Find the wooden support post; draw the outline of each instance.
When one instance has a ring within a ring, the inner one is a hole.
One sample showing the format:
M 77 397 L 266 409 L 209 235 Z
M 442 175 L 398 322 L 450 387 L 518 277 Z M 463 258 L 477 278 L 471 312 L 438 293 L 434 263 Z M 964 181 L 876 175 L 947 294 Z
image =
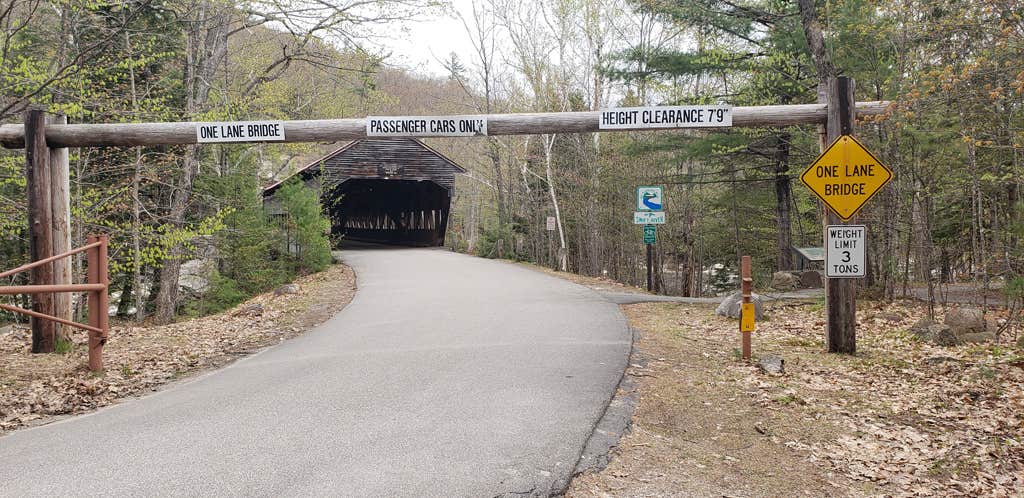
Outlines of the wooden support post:
M 67 148 L 55 147 L 50 149 L 49 166 L 50 170 L 52 226 L 52 254 L 61 254 L 72 250 L 71 242 L 69 156 Z M 54 284 L 63 285 L 72 284 L 72 260 L 65 258 L 53 261 Z M 61 293 L 54 295 L 54 316 L 67 321 L 72 320 L 72 300 L 70 294 Z M 57 323 L 55 333 L 58 340 L 69 340 L 70 328 Z M 67 125 L 67 118 L 63 115 L 51 115 L 46 118 L 47 124 Z
M 744 318 L 743 313 L 745 308 L 749 308 L 744 305 L 752 303 L 752 281 L 751 260 L 750 256 L 741 256 L 741 293 L 742 297 L 740 327 L 741 331 L 741 346 L 742 358 L 749 361 L 751 357 L 751 330 L 746 330 L 743 326 Z M 751 317 L 745 317 L 749 320 Z
M 854 354 L 856 350 L 856 279 L 842 278 L 826 278 L 826 331 L 828 352 L 835 353 Z M 826 141 L 829 145 L 841 135 L 853 135 L 856 110 L 854 98 L 854 79 L 847 77 L 840 77 L 829 80 L 828 97 L 828 118 L 826 126 Z M 826 206 L 823 226 L 830 225 L 843 224 L 840 218 Z M 827 234 L 823 227 L 823 246 L 827 241 Z
M 46 117 L 43 110 L 28 110 L 25 115 L 26 174 L 28 190 L 29 260 L 34 261 L 47 258 L 53 255 L 52 207 L 50 166 L 50 150 L 47 145 L 45 133 Z M 54 352 L 56 348 L 56 326 L 54 322 L 33 317 L 31 321 L 32 335 L 32 353 Z M 34 285 L 54 285 L 54 267 L 51 263 L 32 268 L 29 282 Z M 33 311 L 47 315 L 55 315 L 54 294 L 32 294 Z
M 647 277 L 647 290 L 648 292 L 652 291 L 653 287 L 653 244 L 646 244 L 646 255 Z

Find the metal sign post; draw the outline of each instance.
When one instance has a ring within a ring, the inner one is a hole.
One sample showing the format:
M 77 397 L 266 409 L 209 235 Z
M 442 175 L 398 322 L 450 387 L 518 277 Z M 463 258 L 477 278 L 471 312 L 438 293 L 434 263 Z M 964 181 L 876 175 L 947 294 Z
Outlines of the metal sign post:
M 742 358 L 749 361 L 751 357 L 751 333 L 754 329 L 754 325 L 756 308 L 752 301 L 752 287 L 751 260 L 750 256 L 742 256 L 741 261 L 741 291 L 742 299 L 740 321 Z

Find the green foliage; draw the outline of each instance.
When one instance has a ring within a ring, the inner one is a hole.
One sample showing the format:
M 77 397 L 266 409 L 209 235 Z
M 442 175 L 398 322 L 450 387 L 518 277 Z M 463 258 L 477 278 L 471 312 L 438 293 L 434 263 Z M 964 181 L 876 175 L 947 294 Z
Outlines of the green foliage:
M 201 316 L 219 312 L 230 308 L 244 301 L 252 295 L 242 289 L 239 282 L 215 272 L 209 279 L 209 287 L 201 299 L 190 301 L 184 308 L 183 313 L 188 316 Z
M 502 226 L 495 224 L 484 226 L 476 248 L 476 254 L 481 257 L 502 259 L 507 258 L 516 260 L 521 259 L 515 250 L 515 238 L 513 227 L 509 224 Z
M 55 352 L 59 354 L 65 354 L 71 352 L 74 348 L 74 343 L 73 341 L 61 338 L 58 338 L 55 345 Z
M 329 237 L 330 221 L 323 213 L 318 192 L 308 187 L 296 177 L 287 182 L 275 193 L 286 216 L 285 227 L 289 252 L 293 252 L 296 257 L 296 270 L 301 273 L 322 271 L 330 264 L 331 260 Z

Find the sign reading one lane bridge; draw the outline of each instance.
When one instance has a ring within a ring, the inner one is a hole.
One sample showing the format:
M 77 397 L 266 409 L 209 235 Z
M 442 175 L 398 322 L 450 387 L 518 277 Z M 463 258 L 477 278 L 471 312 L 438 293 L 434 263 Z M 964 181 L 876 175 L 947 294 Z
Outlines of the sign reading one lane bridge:
M 196 123 L 196 133 L 197 143 L 215 143 L 261 141 L 281 141 L 285 140 L 284 122 L 280 121 L 240 121 L 238 122 L 204 122 Z
M 800 180 L 844 221 L 851 219 L 863 206 L 872 197 L 891 180 L 893 173 L 852 136 L 843 135 L 831 144 L 801 175 Z

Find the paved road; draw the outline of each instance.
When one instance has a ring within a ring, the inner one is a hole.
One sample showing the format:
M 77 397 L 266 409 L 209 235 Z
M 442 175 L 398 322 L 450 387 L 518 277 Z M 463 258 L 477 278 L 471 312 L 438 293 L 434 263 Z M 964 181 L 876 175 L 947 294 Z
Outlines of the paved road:
M 519 491 L 543 495 L 564 485 L 594 425 L 604 409 L 624 369 L 630 345 L 626 322 L 616 306 L 586 288 L 510 264 L 480 259 L 435 249 L 360 249 L 347 251 L 345 259 L 357 271 L 359 292 L 346 310 L 313 331 L 218 371 L 152 395 L 91 414 L 0 438 L 0 496 L 86 495 L 131 496 L 492 496 Z

